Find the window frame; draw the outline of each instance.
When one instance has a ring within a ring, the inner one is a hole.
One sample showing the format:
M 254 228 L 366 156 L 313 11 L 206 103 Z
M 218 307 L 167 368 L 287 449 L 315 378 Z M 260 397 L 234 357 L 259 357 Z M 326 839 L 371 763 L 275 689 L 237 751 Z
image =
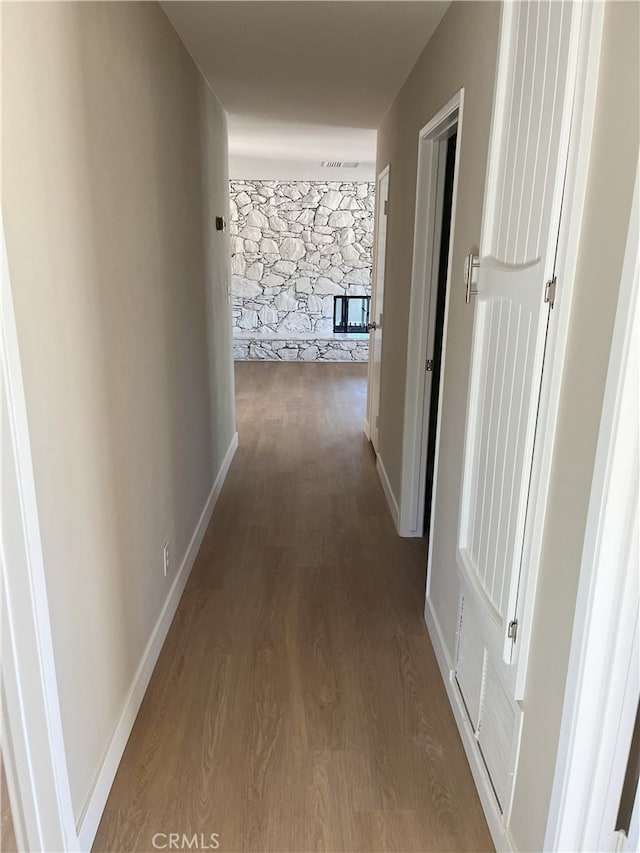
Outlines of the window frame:
M 333 327 L 334 334 L 365 334 L 368 332 L 367 325 L 370 318 L 371 300 L 371 296 L 366 294 L 356 295 L 341 294 L 334 296 Z M 363 324 L 353 324 L 349 325 L 349 300 L 366 300 L 366 316 Z

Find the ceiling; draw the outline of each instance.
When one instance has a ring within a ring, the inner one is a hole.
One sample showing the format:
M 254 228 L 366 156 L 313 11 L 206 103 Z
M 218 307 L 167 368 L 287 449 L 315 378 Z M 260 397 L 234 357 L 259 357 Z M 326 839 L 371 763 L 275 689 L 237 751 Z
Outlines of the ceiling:
M 231 177 L 274 179 L 336 179 L 371 180 L 374 174 L 376 130 L 450 2 L 408 0 L 246 0 L 215 2 L 178 0 L 161 4 L 192 57 L 228 112 Z M 327 160 L 358 162 L 358 168 L 323 168 L 320 163 Z

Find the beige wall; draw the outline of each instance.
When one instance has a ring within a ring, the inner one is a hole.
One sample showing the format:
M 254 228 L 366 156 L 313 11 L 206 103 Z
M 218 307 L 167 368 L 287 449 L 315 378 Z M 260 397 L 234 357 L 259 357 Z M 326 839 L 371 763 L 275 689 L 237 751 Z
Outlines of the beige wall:
M 433 561 L 441 570 L 432 576 L 431 596 L 439 605 L 441 624 L 452 656 L 459 591 L 455 561 L 455 542 L 458 513 L 461 454 L 464 434 L 473 308 L 465 303 L 462 276 L 465 256 L 479 244 L 490 124 L 497 55 L 500 8 L 498 3 L 453 2 L 403 87 L 380 128 L 377 167 L 378 172 L 391 163 L 384 312 L 385 318 L 381 374 L 380 453 L 395 495 L 400 496 L 404 394 L 413 243 L 418 132 L 460 88 L 465 87 L 462 125 L 459 130 L 460 160 L 456 214 L 453 229 L 452 275 L 442 409 L 441 455 L 435 508 L 441 552 L 434 553 Z
M 227 212 L 227 155 L 225 114 L 204 83 L 160 8 L 154 3 L 15 4 L 3 4 L 2 60 L 3 86 L 2 207 L 27 402 L 66 750 L 75 812 L 80 816 L 112 736 L 132 680 L 234 432 L 227 240 L 212 229 L 213 215 Z M 162 554 L 164 540 L 171 541 L 172 565 L 168 578 L 163 577 Z
M 600 419 L 638 155 L 640 87 L 640 6 L 636 3 L 609 2 L 606 8 L 594 136 L 567 354 L 534 621 L 530 661 L 524 703 L 524 727 L 511 825 L 511 833 L 518 850 L 542 850 L 555 763 L 579 573 Z

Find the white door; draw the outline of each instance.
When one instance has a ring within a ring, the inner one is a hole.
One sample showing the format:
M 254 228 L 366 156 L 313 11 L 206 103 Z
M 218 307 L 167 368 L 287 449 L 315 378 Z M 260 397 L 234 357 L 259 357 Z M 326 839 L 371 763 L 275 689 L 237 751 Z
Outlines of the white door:
M 520 709 L 515 700 L 514 669 L 510 666 L 515 635 L 520 568 L 549 306 L 544 299 L 544 274 L 542 261 L 512 269 L 488 257 L 480 264 L 473 340 L 457 561 L 462 583 L 462 608 L 456 677 L 501 809 L 505 809 L 509 793 L 512 765 L 521 719 Z
M 486 639 L 496 658 L 510 665 L 514 639 L 509 626 L 515 616 L 532 455 L 549 309 L 545 299 L 544 271 L 541 260 L 523 267 L 508 267 L 488 257 L 480 265 L 472 347 L 470 384 L 458 548 L 458 564 L 468 595 L 473 597 Z
M 547 282 L 553 278 L 577 69 L 576 48 L 581 12 L 580 3 L 533 2 L 504 4 L 499 74 L 494 110 L 475 305 L 456 562 L 461 580 L 460 617 L 455 677 L 500 809 L 509 812 L 523 712 L 517 671 L 527 655 L 514 654 L 523 594 L 523 550 L 549 309 Z
M 379 429 L 380 379 L 384 288 L 386 249 L 388 197 L 389 193 L 389 169 L 388 167 L 378 176 L 377 189 L 377 214 L 376 229 L 375 274 L 370 315 L 369 364 L 369 422 L 370 436 L 374 449 L 379 452 Z

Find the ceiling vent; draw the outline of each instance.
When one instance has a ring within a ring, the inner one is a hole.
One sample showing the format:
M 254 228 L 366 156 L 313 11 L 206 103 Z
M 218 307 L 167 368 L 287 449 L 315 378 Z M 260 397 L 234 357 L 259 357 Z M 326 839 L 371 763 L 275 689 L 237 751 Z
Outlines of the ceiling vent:
M 359 162 L 352 161 L 346 162 L 334 160 L 332 161 L 322 161 L 322 167 L 329 168 L 356 168 L 359 166 Z

